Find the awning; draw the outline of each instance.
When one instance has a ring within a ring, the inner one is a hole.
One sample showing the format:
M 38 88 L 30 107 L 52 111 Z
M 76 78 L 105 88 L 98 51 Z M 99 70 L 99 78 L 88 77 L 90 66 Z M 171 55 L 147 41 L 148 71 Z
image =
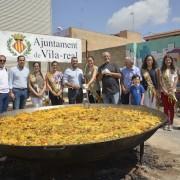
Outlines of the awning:
M 176 48 L 172 49 L 173 50 L 166 52 L 169 53 L 179 53 L 180 55 L 180 48 Z

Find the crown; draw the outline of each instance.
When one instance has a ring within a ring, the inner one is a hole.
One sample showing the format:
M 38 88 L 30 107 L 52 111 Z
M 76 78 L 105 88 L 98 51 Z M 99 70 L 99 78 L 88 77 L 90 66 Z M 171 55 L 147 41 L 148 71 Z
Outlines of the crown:
M 24 38 L 25 37 L 21 34 L 15 34 L 11 36 L 15 39 L 13 40 L 23 40 Z

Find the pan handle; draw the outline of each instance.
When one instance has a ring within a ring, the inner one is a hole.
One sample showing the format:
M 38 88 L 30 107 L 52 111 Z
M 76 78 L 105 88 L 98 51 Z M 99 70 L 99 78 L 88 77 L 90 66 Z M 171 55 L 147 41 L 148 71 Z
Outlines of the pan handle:
M 42 149 L 46 150 L 55 151 L 59 150 L 63 150 L 67 147 L 65 146 L 60 146 L 58 147 L 45 147 Z

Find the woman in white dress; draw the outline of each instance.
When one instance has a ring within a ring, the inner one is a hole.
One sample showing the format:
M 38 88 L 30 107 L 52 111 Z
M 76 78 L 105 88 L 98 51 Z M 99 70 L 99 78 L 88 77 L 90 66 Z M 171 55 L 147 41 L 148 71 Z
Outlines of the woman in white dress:
M 160 71 L 157 67 L 157 65 L 155 59 L 152 55 L 147 55 L 144 60 L 143 63 L 141 71 L 142 75 L 142 84 L 145 90 L 144 97 L 144 105 L 151 108 L 156 109 L 157 98 L 159 94 L 159 75 Z
M 39 107 L 43 106 L 43 99 L 44 93 L 46 89 L 46 86 L 45 79 L 42 74 L 40 64 L 39 62 L 35 62 L 34 64 L 33 62 L 33 73 L 32 71 L 29 75 L 28 84 L 29 89 L 32 102 L 33 106 L 35 107 Z

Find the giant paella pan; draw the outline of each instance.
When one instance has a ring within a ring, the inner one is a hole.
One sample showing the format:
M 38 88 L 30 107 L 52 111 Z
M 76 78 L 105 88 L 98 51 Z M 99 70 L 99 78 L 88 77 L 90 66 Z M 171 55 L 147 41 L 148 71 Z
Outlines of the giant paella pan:
M 143 143 L 159 128 L 166 122 L 166 116 L 162 112 L 144 107 L 134 106 L 102 105 L 99 104 L 95 105 L 91 105 L 88 109 L 82 105 L 64 105 L 53 107 L 45 107 L 37 109 L 34 108 L 9 112 L 0 117 L 0 152 L 7 156 L 30 159 L 58 159 L 64 162 L 72 162 L 89 161 L 101 159 L 113 153 L 129 150 Z M 125 127 L 120 123 L 118 122 L 125 122 Z M 130 119 L 136 120 L 132 123 Z M 35 121 L 37 121 L 32 127 L 31 126 Z M 140 122 L 145 118 L 145 122 Z M 54 121 L 57 117 L 58 121 Z M 43 126 L 39 125 L 43 122 Z M 135 126 L 139 124 L 139 128 Z M 153 117 L 156 120 L 153 122 Z

